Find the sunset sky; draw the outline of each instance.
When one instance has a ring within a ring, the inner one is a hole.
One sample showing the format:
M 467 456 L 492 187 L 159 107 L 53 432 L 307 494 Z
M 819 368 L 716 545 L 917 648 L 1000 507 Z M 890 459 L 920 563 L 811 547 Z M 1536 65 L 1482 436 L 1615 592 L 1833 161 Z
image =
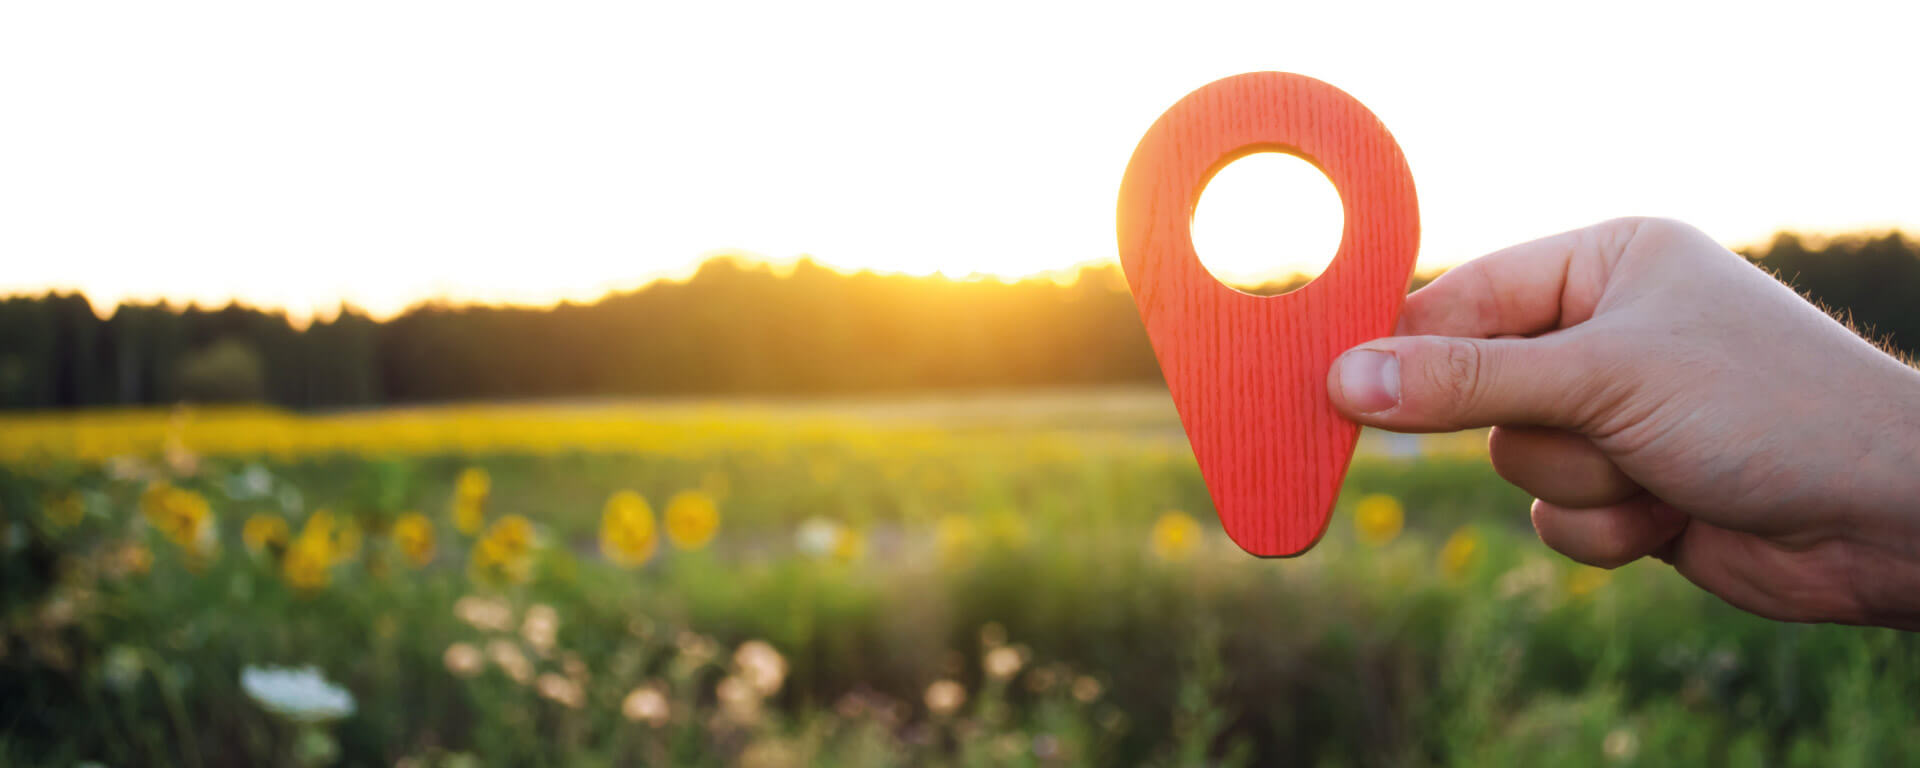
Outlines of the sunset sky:
M 680 273 L 713 252 L 746 251 L 779 261 L 806 254 L 839 268 L 1018 276 L 1113 259 L 1116 186 L 1135 142 L 1159 113 L 1192 88 L 1244 70 L 1289 70 L 1322 78 L 1356 96 L 1385 121 L 1409 158 L 1421 199 L 1424 268 L 1449 265 L 1516 241 L 1626 213 L 1682 217 L 1734 246 L 1783 230 L 1920 229 L 1920 67 L 1913 56 L 1916 4 L 1606 3 L 1571 11 L 1556 3 L 1367 5 L 1324 2 L 1231 5 L 1013 2 L 818 4 L 381 2 L 319 3 L 9 3 L 0 14 L 0 294 L 81 288 L 99 305 L 135 297 L 222 303 L 232 297 L 305 315 L 349 302 L 385 316 L 426 298 L 537 303 L 586 298 Z M 1341 226 L 1332 187 L 1299 161 L 1268 156 L 1229 169 L 1203 200 L 1196 245 L 1220 273 L 1255 277 L 1323 266 Z M 1274 179 L 1299 181 L 1283 199 Z

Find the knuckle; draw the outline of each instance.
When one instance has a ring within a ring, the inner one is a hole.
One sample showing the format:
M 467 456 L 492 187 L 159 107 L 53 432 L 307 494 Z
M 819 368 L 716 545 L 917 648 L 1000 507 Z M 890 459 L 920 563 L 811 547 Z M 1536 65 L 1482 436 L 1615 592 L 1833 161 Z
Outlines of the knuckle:
M 1462 414 L 1471 410 L 1479 394 L 1484 377 L 1484 358 L 1478 345 L 1464 339 L 1444 339 L 1433 351 L 1433 363 L 1425 367 L 1426 384 L 1432 400 L 1430 406 L 1451 414 Z

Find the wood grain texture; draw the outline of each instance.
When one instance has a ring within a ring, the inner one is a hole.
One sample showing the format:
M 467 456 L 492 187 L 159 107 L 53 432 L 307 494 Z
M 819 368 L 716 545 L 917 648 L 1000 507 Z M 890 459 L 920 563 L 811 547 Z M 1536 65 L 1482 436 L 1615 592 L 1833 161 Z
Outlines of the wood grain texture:
M 1309 549 L 1325 530 L 1358 437 L 1358 425 L 1339 416 L 1328 400 L 1327 375 L 1332 361 L 1349 347 L 1392 332 L 1414 267 L 1418 243 L 1418 215 L 1414 186 L 1403 154 L 1383 124 L 1357 100 L 1324 82 L 1291 73 L 1259 72 L 1222 79 L 1189 94 L 1160 117 L 1137 146 L 1122 182 L 1118 210 L 1118 247 L 1130 287 L 1222 523 L 1235 543 L 1256 556 L 1291 556 Z M 1345 220 L 1341 244 L 1329 268 L 1307 285 L 1286 295 L 1267 297 L 1245 294 L 1219 283 L 1198 261 L 1189 232 L 1199 195 L 1215 172 L 1237 158 L 1261 151 L 1282 151 L 1311 162 L 1328 176 L 1340 194 Z

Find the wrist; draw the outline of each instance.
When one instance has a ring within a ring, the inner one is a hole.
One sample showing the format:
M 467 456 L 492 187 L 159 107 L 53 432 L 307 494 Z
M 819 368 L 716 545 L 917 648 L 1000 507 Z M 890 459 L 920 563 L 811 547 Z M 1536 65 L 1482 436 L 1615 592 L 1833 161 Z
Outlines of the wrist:
M 1920 631 L 1920 371 L 1902 365 L 1892 378 L 1888 396 L 1875 399 L 1881 404 L 1872 423 L 1862 424 L 1858 434 L 1869 442 L 1863 458 L 1852 474 L 1852 488 L 1838 489 L 1852 498 L 1849 523 L 1853 536 L 1851 579 L 1858 603 L 1871 624 Z

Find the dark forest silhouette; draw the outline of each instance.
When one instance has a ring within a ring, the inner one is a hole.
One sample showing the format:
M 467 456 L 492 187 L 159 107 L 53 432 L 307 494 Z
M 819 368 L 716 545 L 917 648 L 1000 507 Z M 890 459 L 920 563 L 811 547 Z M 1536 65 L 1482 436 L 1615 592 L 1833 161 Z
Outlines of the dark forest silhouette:
M 299 329 L 282 314 L 235 305 L 213 310 L 124 304 L 102 321 L 83 296 L 69 294 L 0 300 L 0 408 L 32 408 L 162 404 L 183 401 L 261 401 L 302 409 L 475 399 L 679 395 L 844 393 L 1158 382 L 1159 374 L 1121 275 L 1112 267 L 1085 268 L 1077 280 L 969 281 L 838 272 L 804 261 L 784 276 L 764 266 L 723 259 L 708 262 L 687 282 L 660 282 L 593 302 L 542 308 L 422 305 L 382 323 L 354 311 Z M 1812 242 L 1787 234 L 1747 254 L 1891 349 L 1920 354 L 1920 245 L 1896 233 Z

